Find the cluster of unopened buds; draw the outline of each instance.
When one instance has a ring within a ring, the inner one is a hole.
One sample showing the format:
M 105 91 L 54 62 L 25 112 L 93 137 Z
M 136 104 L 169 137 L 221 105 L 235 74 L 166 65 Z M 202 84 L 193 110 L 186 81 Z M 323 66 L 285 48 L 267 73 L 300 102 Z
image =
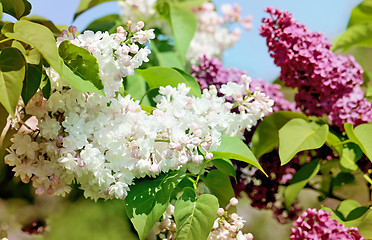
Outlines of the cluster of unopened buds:
M 208 240 L 253 240 L 253 236 L 251 233 L 243 234 L 242 229 L 245 221 L 236 213 L 229 214 L 228 210 L 231 206 L 235 206 L 238 204 L 238 200 L 235 198 L 231 198 L 229 204 L 224 208 L 219 208 L 213 226 L 213 228 L 208 237 Z M 176 239 L 176 233 L 177 229 L 176 224 L 174 220 L 174 206 L 170 204 L 160 220 L 156 223 L 153 229 L 153 233 L 160 239 Z

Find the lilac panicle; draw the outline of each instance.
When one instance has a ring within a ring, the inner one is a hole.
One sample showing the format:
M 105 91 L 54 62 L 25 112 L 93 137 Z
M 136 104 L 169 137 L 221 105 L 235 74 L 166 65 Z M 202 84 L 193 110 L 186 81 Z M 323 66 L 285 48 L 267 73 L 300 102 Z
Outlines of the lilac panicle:
M 342 129 L 344 123 L 349 122 L 356 125 L 370 121 L 372 116 L 372 106 L 370 102 L 364 98 L 363 91 L 356 90 L 363 82 L 363 70 L 360 65 L 356 62 L 353 56 L 335 55 L 330 49 L 331 43 L 319 33 L 310 31 L 305 26 L 298 23 L 289 12 L 268 7 L 265 11 L 270 14 L 270 18 L 263 19 L 264 24 L 260 27 L 260 31 L 261 36 L 265 37 L 270 54 L 274 59 L 274 63 L 281 68 L 280 80 L 284 81 L 286 86 L 299 89 L 295 99 L 298 107 L 300 107 L 305 114 L 318 116 L 329 115 L 332 123 Z
M 308 208 L 294 223 L 295 228 L 291 228 L 290 240 L 311 240 L 315 239 L 324 240 L 365 240 L 365 238 L 360 235 L 357 228 L 355 227 L 348 228 L 341 224 L 336 220 L 334 220 L 329 217 L 332 213 L 321 210 L 312 209 Z

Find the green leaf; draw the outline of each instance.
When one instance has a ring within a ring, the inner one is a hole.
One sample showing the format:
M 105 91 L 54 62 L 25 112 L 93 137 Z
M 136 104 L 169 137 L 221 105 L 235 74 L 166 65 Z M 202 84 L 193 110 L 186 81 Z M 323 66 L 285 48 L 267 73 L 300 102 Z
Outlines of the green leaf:
M 42 76 L 42 66 L 41 64 L 37 65 L 28 64 L 28 65 L 25 78 L 23 82 L 23 86 L 21 95 L 25 105 L 27 105 L 28 101 L 32 98 L 37 91 L 40 85 Z
M 355 200 L 351 199 L 347 199 L 347 200 L 342 201 L 339 205 L 336 210 L 340 213 L 341 213 L 345 220 L 348 215 L 349 215 L 352 210 L 361 206 L 359 202 Z
M 98 89 L 103 89 L 103 83 L 99 75 L 99 68 L 97 60 L 94 56 L 90 54 L 88 50 L 77 46 L 68 41 L 63 41 L 59 46 L 59 54 L 62 58 L 64 62 L 75 74 L 79 76 L 84 80 L 91 82 Z
M 173 3 L 176 5 L 180 7 L 189 8 L 194 7 L 198 7 L 202 5 L 203 3 L 207 1 L 208 0 L 177 0 Z
M 293 178 L 290 183 L 290 185 L 286 187 L 284 194 L 285 198 L 285 204 L 287 209 L 289 209 L 292 204 L 295 200 L 299 192 L 305 187 L 309 180 L 317 174 L 320 168 L 320 159 L 315 159 L 301 167 L 301 169 L 294 174 Z
M 324 124 L 316 129 L 313 129 L 311 124 L 303 119 L 292 119 L 283 126 L 279 131 L 279 154 L 282 166 L 287 163 L 299 152 L 304 150 L 315 149 L 320 148 L 325 142 L 327 138 L 328 132 L 328 125 Z
M 64 78 L 71 83 L 71 85 L 82 91 L 93 92 L 101 94 L 105 95 L 104 94 L 103 88 L 101 89 L 96 88 L 91 82 L 84 80 L 75 74 L 65 65 L 63 61 L 59 55 L 55 40 L 52 34 L 48 28 L 39 24 L 34 23 L 25 20 L 21 20 L 14 24 L 14 33 L 9 32 L 5 34 L 7 37 L 18 40 L 28 44 L 34 47 L 41 53 L 44 58 L 54 69 L 60 76 Z
M 155 42 L 153 40 L 151 43 L 152 51 L 155 55 L 159 63 L 159 66 L 166 67 L 174 67 L 182 69 L 183 68 L 183 64 L 182 63 L 174 51 L 169 50 L 165 51 L 160 51 L 156 46 Z
M 61 31 L 61 30 L 56 27 L 53 22 L 43 17 L 39 16 L 32 15 L 34 16 L 30 16 L 23 19 L 28 20 L 30 20 L 29 21 L 43 25 L 50 29 L 51 32 L 56 36 L 60 35 Z
M 218 198 L 220 207 L 224 208 L 225 207 L 229 204 L 231 197 L 235 197 L 234 190 L 233 190 L 229 176 L 217 169 L 215 169 L 210 171 L 207 175 L 208 176 L 202 176 L 201 179 L 206 185 L 210 191 L 210 193 L 217 197 Z
M 40 62 L 42 57 L 41 56 L 40 52 L 36 49 L 34 48 L 30 50 L 26 56 L 26 60 L 29 64 L 38 65 L 39 65 Z
M 196 88 L 195 84 L 191 83 L 183 77 L 183 75 L 176 70 L 171 68 L 161 67 L 152 67 L 142 70 L 137 70 L 139 74 L 143 77 L 151 89 L 153 89 L 158 88 L 162 86 L 164 87 L 168 85 L 172 86 L 173 87 L 177 87 L 179 83 L 185 83 L 187 87 L 190 87 L 190 93 L 196 96 L 201 93 L 200 92 L 200 88 Z
M 149 98 L 147 86 L 146 82 L 143 78 L 138 72 L 137 70 L 134 70 L 134 74 L 130 76 L 127 76 L 125 80 L 125 91 L 130 94 L 133 98 L 137 100 L 141 100 L 141 104 L 149 106 L 151 106 L 151 102 Z
M 0 3 L 0 20 L 2 18 L 3 12 L 3 6 L 1 2 Z
M 351 47 L 352 46 L 357 46 L 372 47 L 372 22 L 368 22 L 370 23 L 365 23 L 361 24 L 353 25 L 346 30 L 342 35 L 338 36 L 334 44 L 331 49 L 334 51 L 339 49 L 343 49 L 345 50 Z
M 14 17 L 19 20 L 22 16 L 25 16 L 29 14 L 31 10 L 31 4 L 26 0 L 1 0 L 3 11 L 4 12 Z
M 174 171 L 159 175 L 157 178 L 145 178 L 136 180 L 135 185 L 130 186 L 130 190 L 125 200 L 125 204 L 128 216 L 133 224 L 141 240 L 146 238 L 152 228 L 166 210 L 169 204 L 171 194 L 184 177 L 186 173 L 182 170 Z
M 352 10 L 350 18 L 348 24 L 348 28 L 354 25 L 359 24 L 365 23 L 372 22 L 372 1 L 370 0 L 365 0 Z
M 370 124 L 362 124 L 358 126 L 353 130 L 353 127 L 351 123 L 345 123 L 344 126 L 345 131 L 349 139 L 360 147 L 364 154 L 372 161 L 372 137 L 371 139 L 372 133 L 372 125 Z
M 7 123 L 7 119 L 9 115 L 9 114 L 3 106 L 4 105 L 0 104 L 0 137 L 2 134 L 3 130 Z M 1 161 L 1 157 L 0 159 Z
M 26 57 L 26 51 L 23 45 L 18 41 L 14 41 L 13 40 L 12 45 L 11 47 L 16 48 L 21 52 L 24 57 Z
M 290 120 L 296 118 L 301 118 L 307 120 L 307 118 L 304 114 L 300 113 L 285 111 L 278 111 L 264 118 L 259 124 L 253 135 L 252 140 L 252 151 L 257 158 L 261 157 L 263 155 L 272 151 L 278 146 L 279 142 L 279 130 Z
M 41 82 L 40 87 L 40 88 L 44 97 L 44 98 L 49 99 L 49 98 L 51 94 L 51 85 L 49 77 L 46 74 Z
M 222 158 L 233 159 L 238 161 L 242 161 L 251 164 L 259 169 L 266 175 L 267 175 L 264 171 L 259 163 L 256 158 L 245 143 L 241 140 L 239 138 L 227 136 L 221 136 L 221 143 L 217 148 L 215 151 L 209 151 L 214 154 L 213 155 L 213 159 L 218 159 Z
M 219 207 L 217 198 L 215 196 L 208 194 L 203 194 L 196 198 L 196 195 L 194 190 L 190 188 L 185 188 L 183 193 L 177 201 L 175 205 L 175 222 L 177 226 L 177 233 L 176 231 L 177 240 L 206 240 L 213 226 L 216 216 L 218 208 Z
M 236 180 L 236 172 L 233 164 L 230 159 L 213 159 L 212 162 L 213 165 L 219 170 L 223 173 L 229 176 L 233 176 Z
M 173 4 L 170 4 L 170 21 L 173 34 L 174 38 L 175 47 L 179 55 L 181 61 L 184 65 L 187 51 L 190 43 L 194 36 L 197 26 L 197 20 L 193 12 L 184 8 L 177 6 Z
M 183 70 L 175 67 L 172 68 L 174 69 L 180 73 L 186 80 L 190 85 L 192 89 L 196 91 L 197 92 L 196 96 L 199 97 L 201 97 L 201 93 L 200 86 L 199 84 L 191 74 L 187 73 Z
M 330 131 L 329 130 L 326 142 L 326 145 L 334 151 L 340 155 L 342 154 L 343 148 L 341 142 L 341 140 L 335 134 Z
M 25 62 L 24 58 L 22 54 L 18 49 L 14 48 L 5 48 L 0 55 L 0 91 L 1 95 L 0 98 L 0 102 L 9 113 L 14 116 L 16 107 L 22 91 L 22 84 L 25 74 Z
M 76 13 L 74 15 L 73 20 L 75 20 L 79 15 L 88 10 L 96 6 L 105 2 L 111 1 L 115 1 L 113 0 L 81 0 L 77 10 L 76 9 Z
M 85 30 L 90 30 L 95 32 L 100 31 L 104 32 L 105 31 L 111 32 L 117 29 L 114 28 L 117 27 L 122 21 L 121 22 L 121 17 L 117 14 L 111 14 L 113 15 L 108 15 L 101 18 L 95 20 L 88 25 Z
M 333 187 L 342 186 L 346 184 L 350 184 L 355 183 L 355 179 L 354 175 L 348 172 L 340 172 L 336 177 L 333 182 Z
M 350 212 L 347 216 L 345 220 L 347 221 L 351 221 L 359 218 L 365 214 L 369 209 L 370 211 L 370 208 L 369 207 L 361 206 L 356 208 L 351 211 Z
M 362 152 L 360 148 L 356 144 L 352 143 L 348 143 L 347 146 L 348 147 L 343 148 L 342 151 L 340 158 L 340 163 L 342 167 L 351 171 L 354 171 L 358 169 L 358 167 L 356 163 L 361 157 L 362 156 Z

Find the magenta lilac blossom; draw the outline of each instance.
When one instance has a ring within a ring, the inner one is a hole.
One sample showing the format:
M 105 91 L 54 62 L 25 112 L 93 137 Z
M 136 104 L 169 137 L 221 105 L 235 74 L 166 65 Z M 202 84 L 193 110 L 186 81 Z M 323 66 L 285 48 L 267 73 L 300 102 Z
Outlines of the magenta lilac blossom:
M 332 213 L 321 210 L 311 209 L 309 208 L 299 217 L 293 225 L 296 227 L 291 228 L 290 240 L 311 240 L 315 239 L 322 240 L 365 240 L 365 238 L 360 235 L 357 228 L 355 227 L 348 228 L 341 224 L 336 220 L 334 220 L 329 217 Z
M 280 80 L 284 81 L 286 86 L 299 89 L 295 99 L 298 107 L 300 107 L 305 114 L 318 116 L 329 115 L 332 123 L 342 129 L 344 123 L 349 122 L 356 125 L 370 121 L 372 116 L 372 106 L 370 102 L 364 98 L 362 91 L 356 90 L 363 82 L 363 70 L 360 65 L 356 62 L 353 56 L 335 55 L 330 49 L 331 44 L 322 34 L 308 30 L 305 25 L 299 24 L 290 13 L 269 7 L 266 10 L 271 16 L 262 20 L 264 24 L 260 28 L 261 36 L 265 37 L 270 54 L 274 59 L 274 63 L 281 68 Z

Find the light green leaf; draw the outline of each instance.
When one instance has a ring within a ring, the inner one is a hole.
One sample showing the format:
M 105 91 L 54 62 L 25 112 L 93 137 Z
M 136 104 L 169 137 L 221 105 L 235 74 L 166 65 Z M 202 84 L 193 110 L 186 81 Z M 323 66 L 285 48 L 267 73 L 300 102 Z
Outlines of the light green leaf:
M 185 175 L 184 169 L 178 171 L 174 171 L 159 175 L 157 178 L 145 178 L 136 180 L 135 184 L 131 186 L 127 196 L 125 200 L 125 204 L 128 216 L 133 224 L 141 240 L 145 239 L 154 225 L 166 210 L 169 204 L 171 194 L 178 184 L 181 182 Z
M 198 7 L 202 5 L 203 3 L 207 1 L 208 0 L 177 0 L 173 3 L 176 5 L 180 7 L 189 8 L 194 7 Z
M 344 126 L 345 131 L 349 139 L 360 147 L 364 154 L 372 161 L 372 137 L 371 139 L 372 133 L 372 125 L 370 124 L 362 124 L 358 126 L 353 130 L 353 127 L 351 123 L 345 123 Z
M 96 6 L 105 2 L 111 1 L 115 1 L 113 0 L 81 0 L 77 10 L 76 9 L 76 13 L 74 15 L 73 20 L 75 20 L 79 15 L 92 8 Z
M 29 14 L 31 10 L 31 4 L 26 0 L 1 0 L 3 11 L 4 12 L 14 17 L 19 20 L 21 17 Z
M 36 65 L 28 64 L 28 65 L 24 81 L 23 82 L 23 86 L 21 95 L 25 105 L 27 105 L 28 101 L 32 98 L 39 88 L 41 82 L 42 74 L 42 65 Z
M 289 209 L 292 204 L 295 200 L 299 192 L 305 187 L 309 180 L 317 174 L 320 168 L 320 159 L 315 159 L 301 167 L 301 169 L 294 174 L 293 178 L 290 183 L 290 185 L 286 187 L 284 194 L 285 198 L 285 204 L 287 209 Z
M 355 200 L 351 199 L 347 199 L 347 200 L 342 201 L 339 205 L 336 210 L 340 213 L 341 213 L 344 218 L 345 220 L 346 218 L 352 210 L 361 206 L 359 202 Z
M 190 82 L 184 78 L 182 74 L 181 74 L 176 70 L 171 68 L 161 67 L 152 67 L 142 70 L 137 70 L 139 74 L 143 77 L 151 89 L 153 89 L 158 88 L 162 86 L 164 87 L 168 85 L 172 86 L 173 87 L 177 87 L 179 83 L 185 83 L 187 87 L 190 87 L 190 93 L 196 96 L 200 93 L 200 88 L 196 88 L 196 85 Z
M 229 204 L 230 199 L 235 196 L 231 183 L 229 176 L 217 169 L 215 169 L 210 171 L 207 175 L 208 176 L 202 176 L 201 179 L 206 185 L 210 191 L 210 193 L 217 197 L 218 198 L 220 207 L 224 208 L 225 207 Z
M 182 69 L 183 68 L 183 64 L 182 63 L 174 51 L 169 50 L 165 51 L 160 51 L 156 46 L 155 42 L 153 40 L 151 43 L 152 51 L 155 55 L 158 61 L 159 66 L 166 67 L 174 67 Z
M 39 16 L 31 15 L 33 16 L 30 16 L 23 19 L 25 20 L 29 20 L 29 21 L 43 25 L 50 29 L 51 32 L 56 36 L 60 35 L 61 31 L 61 30 L 58 29 L 57 26 L 55 26 L 53 22 L 43 17 Z
M 99 75 L 99 68 L 97 60 L 94 56 L 90 54 L 88 50 L 77 46 L 68 41 L 63 41 L 59 46 L 58 51 L 59 49 L 59 54 L 62 58 L 65 64 L 77 75 L 84 80 L 91 82 L 97 89 L 103 89 L 103 83 Z
M 213 165 L 219 170 L 223 173 L 229 176 L 233 176 L 236 180 L 236 172 L 233 164 L 230 159 L 213 159 L 212 162 Z
M 219 145 L 215 151 L 209 151 L 214 154 L 213 155 L 213 159 L 218 159 L 223 158 L 232 159 L 245 162 L 251 164 L 259 169 L 266 175 L 264 171 L 256 158 L 245 143 L 241 140 L 239 138 L 227 136 L 221 136 L 221 144 Z
M 88 25 L 85 30 L 90 30 L 95 32 L 100 31 L 104 32 L 105 31 L 111 32 L 116 31 L 116 27 L 120 25 L 121 22 L 122 24 L 121 17 L 117 14 L 111 14 L 113 15 L 108 15 L 101 18 L 95 20 Z
M 3 6 L 1 2 L 0 3 L 0 20 L 2 18 L 3 12 Z
M 361 24 L 353 25 L 346 30 L 342 35 L 338 36 L 332 48 L 333 51 L 340 49 L 344 49 L 345 50 L 351 47 L 352 46 L 358 46 L 371 47 L 372 45 L 372 22 L 368 22 L 370 23 L 365 23 Z
M 330 131 L 329 130 L 326 142 L 326 145 L 334 151 L 340 155 L 342 154 L 343 149 L 342 144 L 339 144 L 341 141 L 335 134 Z
M 356 144 L 352 143 L 348 143 L 347 146 L 348 147 L 343 148 L 342 151 L 340 158 L 340 163 L 342 167 L 351 171 L 354 171 L 358 169 L 358 167 L 356 163 L 361 157 L 362 156 L 362 152 L 360 148 Z
M 299 152 L 304 150 L 315 149 L 320 148 L 325 142 L 327 138 L 328 132 L 328 125 L 324 124 L 316 129 L 313 129 L 310 123 L 302 119 L 292 119 L 283 126 L 279 131 L 279 154 L 281 161 L 282 166 L 287 163 Z
M 354 25 L 359 24 L 365 23 L 372 22 L 372 1 L 370 0 L 365 0 L 352 10 L 350 18 L 348 24 L 348 28 Z
M 14 41 L 13 40 L 12 45 L 11 47 L 16 48 L 21 52 L 24 57 L 26 57 L 26 51 L 23 45 L 18 41 Z
M 219 207 L 217 198 L 215 196 L 208 194 L 203 194 L 196 198 L 196 195 L 194 190 L 190 188 L 185 188 L 183 193 L 177 201 L 175 205 L 175 222 L 177 226 L 176 239 L 179 240 L 206 240 L 209 234 L 212 229 L 216 216 L 218 208 Z
M 40 62 L 42 57 L 41 56 L 40 52 L 36 49 L 34 48 L 30 50 L 26 56 L 27 59 L 26 60 L 29 64 L 38 65 L 39 65 Z
M 197 26 L 197 20 L 193 12 L 184 8 L 177 6 L 173 4 L 170 4 L 170 21 L 175 43 L 175 47 L 179 55 L 181 61 L 184 65 L 187 51 L 190 43 L 194 36 Z
M 148 88 L 146 82 L 143 78 L 138 72 L 139 71 L 135 70 L 134 74 L 126 77 L 125 91 L 130 94 L 133 98 L 137 100 L 141 100 L 141 104 L 150 106 L 151 102 L 147 93 Z
M 279 129 L 283 126 L 290 120 L 295 118 L 299 118 L 307 120 L 307 118 L 304 114 L 300 113 L 285 111 L 278 111 L 264 118 L 259 124 L 253 135 L 252 140 L 252 151 L 257 158 L 261 157 L 263 155 L 272 151 L 278 146 L 279 142 Z
M 24 58 L 22 54 L 18 49 L 14 48 L 6 48 L 1 51 L 0 58 L 0 102 L 9 113 L 14 116 L 16 107 L 22 91 L 22 84 L 25 74 L 25 62 Z
M 104 93 L 103 89 L 97 89 L 91 82 L 83 80 L 83 79 L 76 75 L 65 65 L 63 61 L 59 55 L 55 40 L 53 35 L 47 27 L 25 20 L 21 20 L 14 24 L 14 33 L 9 32 L 5 34 L 8 37 L 28 44 L 34 47 L 41 53 L 44 58 L 56 71 L 59 75 L 69 81 L 73 86 L 82 91 L 93 92 L 101 94 L 105 94 Z

